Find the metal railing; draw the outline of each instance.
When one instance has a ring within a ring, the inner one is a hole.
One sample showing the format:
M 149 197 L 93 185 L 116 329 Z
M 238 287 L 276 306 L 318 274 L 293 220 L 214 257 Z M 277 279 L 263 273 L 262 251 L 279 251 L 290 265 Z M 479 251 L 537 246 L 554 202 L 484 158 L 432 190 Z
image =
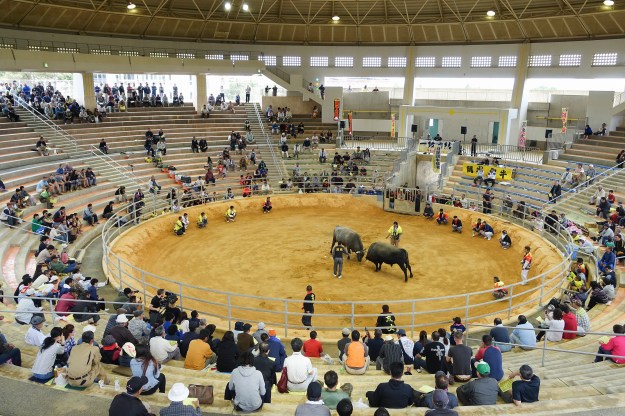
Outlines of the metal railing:
M 284 81 L 290 84 L 290 74 L 274 66 L 267 66 L 266 65 L 265 70 L 273 74 Z
M 39 311 L 28 311 L 27 313 L 37 314 L 48 315 L 55 321 L 65 316 L 76 314 L 90 316 L 100 315 L 109 316 L 118 315 L 114 312 L 110 313 L 105 311 L 104 312 L 92 311 L 76 311 L 62 312 L 62 316 L 55 311 L 55 303 L 59 302 L 60 298 L 45 296 L 38 296 L 34 295 L 31 299 L 35 301 L 47 301 L 49 311 L 42 306 Z M 117 309 L 114 305 L 132 305 L 141 308 L 144 306 L 142 302 L 121 302 L 81 299 L 74 299 L 75 304 L 97 304 L 106 302 L 113 305 L 113 309 Z M 4 298 L 16 300 L 25 297 L 5 294 L 1 296 Z M 3 308 L 0 313 L 4 313 L 15 314 L 20 312 L 13 309 L 9 309 Z M 145 301 L 145 297 L 141 299 Z
M 275 170 L 276 174 L 284 173 L 285 171 L 284 166 L 278 158 L 276 153 L 270 136 L 265 130 L 263 119 L 260 112 L 260 107 L 258 103 L 251 104 L 253 111 L 252 115 L 258 124 L 260 130 L 262 135 L 265 140 L 268 147 Z
M 477 143 L 475 153 L 472 152 L 470 143 L 462 142 L 462 154 L 466 156 L 479 158 L 480 157 L 496 157 L 502 160 L 525 162 L 537 164 L 543 164 L 543 151 L 537 148 L 529 147 L 522 147 L 511 145 L 485 144 Z
M 71 154 L 75 155 L 79 152 L 77 140 L 72 136 L 46 117 L 40 113 L 24 100 L 22 98 L 15 96 L 15 101 L 19 106 L 33 116 L 37 125 L 37 127 L 42 126 L 43 129 L 49 129 L 52 134 L 52 137 L 48 137 L 49 140 L 51 138 L 60 140 L 60 144 L 66 144 Z
M 117 161 L 112 158 L 107 154 L 102 152 L 99 147 L 94 145 L 90 145 L 90 155 L 106 164 L 115 171 L 111 175 L 118 179 L 119 183 L 127 183 L 129 180 L 133 186 L 140 186 L 134 173 L 130 167 L 124 166 Z
M 466 322 L 501 315 L 511 316 L 514 310 L 542 304 L 543 299 L 551 298 L 559 289 L 568 274 L 568 267 L 571 255 L 562 256 L 562 261 L 550 266 L 546 271 L 527 280 L 537 284 L 541 290 L 539 299 L 529 296 L 537 290 L 517 283 L 508 285 L 510 296 L 503 301 L 491 297 L 492 289 L 469 293 L 423 299 L 360 301 L 315 301 L 317 312 L 314 316 L 316 330 L 336 330 L 346 326 L 345 318 L 352 328 L 371 327 L 366 324 L 380 315 L 372 311 L 383 303 L 389 303 L 394 310 L 394 315 L 405 322 L 404 326 L 413 334 L 421 322 L 434 326 L 448 323 L 448 316 L 463 315 Z M 162 288 L 176 294 L 183 303 L 203 314 L 226 322 L 230 328 L 233 321 L 242 320 L 253 323 L 261 321 L 271 327 L 282 328 L 286 337 L 291 329 L 304 329 L 298 322 L 302 314 L 300 310 L 302 300 L 250 295 L 207 288 L 189 284 L 140 269 L 114 252 L 113 244 L 116 237 L 133 227 L 136 222 L 154 217 L 152 213 L 143 212 L 138 216 L 118 211 L 115 216 L 105 222 L 102 235 L 104 253 L 103 264 L 106 275 L 118 285 L 140 290 L 147 294 Z M 573 240 L 565 229 L 557 234 L 556 244 L 561 253 L 566 253 L 566 246 Z M 494 306 L 496 310 L 484 313 L 482 308 Z M 119 218 L 124 218 L 127 222 L 119 227 Z M 262 301 L 263 307 L 253 306 Z M 172 217 L 172 230 L 174 221 Z
M 399 151 L 406 150 L 413 151 L 416 147 L 415 140 L 410 137 L 400 137 L 396 138 L 389 136 L 344 136 L 340 147 L 343 149 L 354 149 L 360 146 L 361 150 L 368 148 L 371 150 L 376 150 Z
M 616 107 L 624 102 L 625 102 L 625 92 L 621 92 L 617 93 L 615 92 L 613 103 L 613 107 Z

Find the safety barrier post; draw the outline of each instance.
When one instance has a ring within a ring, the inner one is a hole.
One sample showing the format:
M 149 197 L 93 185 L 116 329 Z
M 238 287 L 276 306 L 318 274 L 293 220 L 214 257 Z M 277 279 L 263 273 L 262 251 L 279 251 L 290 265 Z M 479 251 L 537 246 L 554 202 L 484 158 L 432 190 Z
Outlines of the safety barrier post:
M 512 318 L 511 317 L 511 313 L 512 305 L 513 294 L 514 286 L 512 286 L 511 285 L 509 294 L 508 311 L 508 319 Z
M 180 309 L 183 309 L 183 295 L 182 297 L 183 289 L 183 284 L 179 282 L 178 284 L 179 286 L 179 293 Z
M 355 310 L 355 305 L 353 301 L 351 304 L 351 329 L 354 329 L 355 327 L 355 316 L 354 318 Z
M 464 320 L 467 321 L 468 321 L 469 317 L 469 313 L 470 295 L 468 294 L 466 295 L 465 312 L 465 316 Z
M 229 293 L 227 296 L 227 309 L 228 327 L 230 331 L 232 329 L 231 320 L 232 322 L 231 311 L 231 296 Z
M 119 275 L 119 291 L 122 291 L 123 289 L 123 275 L 121 269 L 121 261 L 120 257 L 117 256 L 118 268 L 117 268 Z
M 284 313 L 285 331 L 285 337 L 289 336 L 288 335 L 288 301 L 285 300 L 284 303 L 284 309 L 285 313 Z
M 544 272 L 541 278 L 541 283 L 539 301 L 539 306 L 543 307 L 543 298 L 544 290 L 545 278 L 545 274 Z
M 143 269 L 141 273 L 142 283 L 143 299 L 147 301 L 146 289 L 145 276 L 145 272 Z
M 415 302 L 413 299 L 412 303 L 412 307 L 411 326 L 411 337 L 414 338 L 415 324 Z
M 545 359 L 547 343 L 547 338 L 546 333 L 543 339 L 543 346 L 541 362 L 541 367 L 544 367 L 545 365 Z

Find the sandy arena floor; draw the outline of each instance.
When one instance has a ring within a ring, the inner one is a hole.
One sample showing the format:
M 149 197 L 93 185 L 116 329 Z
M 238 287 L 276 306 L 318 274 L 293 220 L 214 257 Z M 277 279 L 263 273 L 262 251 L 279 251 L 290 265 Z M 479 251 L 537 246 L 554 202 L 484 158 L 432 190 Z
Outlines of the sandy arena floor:
M 227 307 L 218 305 L 201 306 L 190 297 L 226 305 L 229 297 L 200 290 L 204 288 L 264 297 L 260 299 L 231 296 L 232 316 L 284 326 L 285 316 L 271 312 L 289 310 L 289 325 L 299 325 L 301 304 L 307 283 L 312 285 L 318 301 L 313 324 L 317 329 L 327 326 L 350 326 L 351 305 L 347 303 L 324 305 L 320 301 L 373 301 L 368 305 L 356 305 L 355 312 L 372 316 L 356 318 L 356 326 L 374 326 L 382 301 L 415 299 L 414 307 L 412 301 L 390 304 L 400 325 L 409 327 L 414 322 L 418 329 L 446 326 L 453 316 L 465 316 L 466 298 L 423 301 L 419 300 L 491 289 L 495 274 L 508 284 L 519 281 L 522 249 L 525 244 L 532 246 L 535 258 L 530 278 L 561 262 L 559 253 L 535 234 L 509 224 L 505 225 L 513 240 L 513 248 L 504 252 L 496 241 L 504 225 L 495 224 L 496 237 L 490 241 L 471 236 L 469 224 L 480 214 L 462 212 L 465 231 L 460 235 L 452 233 L 449 226 L 440 226 L 423 218 L 384 212 L 371 197 L 360 197 L 316 194 L 272 197 L 274 208 L 270 214 L 263 214 L 261 208 L 262 198 L 232 201 L 239 213 L 235 223 L 225 223 L 223 216 L 229 202 L 188 209 L 191 227 L 183 237 L 173 235 L 174 214 L 149 220 L 115 241 L 113 251 L 128 262 L 151 273 L 197 287 L 183 290 L 186 304 L 212 314 L 227 317 Z M 405 233 L 399 245 L 408 250 L 414 277 L 405 283 L 400 268 L 386 265 L 376 274 L 373 263 L 346 259 L 342 280 L 332 277 L 332 261 L 329 253 L 334 225 L 347 226 L 359 232 L 366 248 L 375 241 L 384 241 L 389 227 L 396 219 Z M 470 308 L 470 315 L 475 316 L 506 308 L 509 300 L 497 301 L 488 293 L 469 298 L 470 305 L 493 300 L 489 305 Z M 209 227 L 199 230 L 194 221 L 202 210 L 209 216 Z M 178 293 L 178 284 L 160 284 L 148 274 L 145 281 Z M 535 297 L 535 283 L 527 286 L 529 292 L 514 303 Z M 138 279 L 133 286 L 139 286 L 140 274 L 125 267 L 125 271 Z M 296 300 L 288 305 L 270 298 Z M 263 308 L 265 312 L 246 311 L 245 307 Z M 325 313 L 342 314 L 341 318 L 320 316 Z M 435 314 L 427 311 L 456 308 Z

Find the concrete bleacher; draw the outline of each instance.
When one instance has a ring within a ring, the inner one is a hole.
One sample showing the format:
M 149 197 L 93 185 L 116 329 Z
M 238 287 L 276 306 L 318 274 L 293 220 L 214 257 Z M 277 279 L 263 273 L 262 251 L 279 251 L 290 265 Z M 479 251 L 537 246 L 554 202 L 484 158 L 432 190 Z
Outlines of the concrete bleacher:
M 617 127 L 616 130 L 608 132 L 607 136 L 592 136 L 587 139 L 581 139 L 575 142 L 561 157 L 567 160 L 586 163 L 592 163 L 610 166 L 614 166 L 616 156 L 621 150 L 625 150 L 625 127 Z

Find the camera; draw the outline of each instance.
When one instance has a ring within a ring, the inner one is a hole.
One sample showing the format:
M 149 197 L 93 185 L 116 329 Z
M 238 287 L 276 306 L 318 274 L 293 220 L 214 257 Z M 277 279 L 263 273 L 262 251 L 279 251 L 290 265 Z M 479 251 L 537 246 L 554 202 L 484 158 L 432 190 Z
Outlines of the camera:
M 160 307 L 163 308 L 167 307 L 169 304 L 177 302 L 178 298 L 176 294 L 168 291 L 166 291 L 164 296 L 160 301 Z

